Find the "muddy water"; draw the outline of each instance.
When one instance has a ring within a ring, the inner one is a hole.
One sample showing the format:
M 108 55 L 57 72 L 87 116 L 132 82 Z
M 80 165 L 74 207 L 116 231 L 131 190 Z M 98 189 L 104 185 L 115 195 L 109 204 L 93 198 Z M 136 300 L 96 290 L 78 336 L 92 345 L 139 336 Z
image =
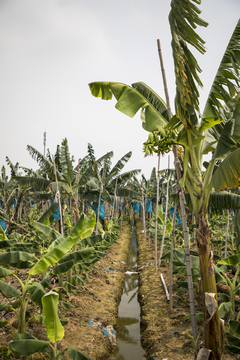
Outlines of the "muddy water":
M 144 352 L 141 346 L 140 331 L 140 307 L 138 301 L 138 275 L 129 275 L 125 274 L 125 281 L 124 288 L 119 308 L 117 326 L 118 324 L 117 333 L 117 346 L 115 351 L 112 355 L 111 359 L 122 360 L 141 360 L 145 359 Z M 130 267 L 137 265 L 137 251 L 136 230 L 134 226 L 132 231 L 130 247 L 127 262 L 127 266 Z

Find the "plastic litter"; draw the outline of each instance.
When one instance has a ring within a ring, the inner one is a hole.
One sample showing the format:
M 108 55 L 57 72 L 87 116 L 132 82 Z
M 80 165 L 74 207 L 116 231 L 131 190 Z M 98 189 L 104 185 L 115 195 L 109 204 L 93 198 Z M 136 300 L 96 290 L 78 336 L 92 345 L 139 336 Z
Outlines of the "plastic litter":
M 114 330 L 112 325 L 108 325 L 107 327 L 103 327 L 101 323 L 99 322 L 95 322 L 91 320 L 89 320 L 88 324 L 96 327 L 103 332 L 105 336 L 107 336 L 109 340 L 112 344 L 112 345 L 116 345 L 116 334 Z

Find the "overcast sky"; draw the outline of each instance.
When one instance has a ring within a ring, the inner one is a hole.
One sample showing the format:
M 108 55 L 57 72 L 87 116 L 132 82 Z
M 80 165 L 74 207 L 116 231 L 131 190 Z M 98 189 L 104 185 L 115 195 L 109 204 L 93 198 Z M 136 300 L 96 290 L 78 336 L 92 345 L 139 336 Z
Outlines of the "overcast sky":
M 158 165 L 156 157 L 143 158 L 142 146 L 149 134 L 142 129 L 139 112 L 132 120 L 114 108 L 116 100 L 104 101 L 92 96 L 87 84 L 94 81 L 115 81 L 130 84 L 139 81 L 143 81 L 156 91 L 161 97 L 165 98 L 163 88 L 156 41 L 160 38 L 173 113 L 175 89 L 170 33 L 168 19 L 170 8 L 170 0 L 22 0 L 0 0 L 0 113 L 1 123 L 0 166 L 6 165 L 6 155 L 15 164 L 36 169 L 38 165 L 31 158 L 25 147 L 29 144 L 43 153 L 43 132 L 47 132 L 47 146 L 51 153 L 55 153 L 56 147 L 66 137 L 69 143 L 70 153 L 77 159 L 86 156 L 88 143 L 92 143 L 97 158 L 109 151 L 114 151 L 113 164 L 130 150 L 134 153 L 124 170 L 141 169 L 148 179 L 153 167 Z M 200 100 L 202 111 L 218 67 L 229 40 L 240 17 L 240 0 L 203 0 L 200 6 L 202 10 L 201 16 L 210 25 L 197 31 L 206 42 L 207 51 L 205 55 L 197 54 L 197 60 L 203 71 L 200 77 L 204 85 Z M 161 164 L 161 168 L 168 167 L 166 158 Z

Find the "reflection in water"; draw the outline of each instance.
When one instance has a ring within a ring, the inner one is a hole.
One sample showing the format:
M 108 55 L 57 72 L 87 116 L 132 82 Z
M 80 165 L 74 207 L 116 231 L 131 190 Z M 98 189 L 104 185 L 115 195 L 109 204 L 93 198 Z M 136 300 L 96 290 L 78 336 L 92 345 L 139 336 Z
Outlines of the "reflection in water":
M 118 319 L 117 324 L 118 325 L 117 332 L 117 345 L 116 349 L 113 354 L 112 358 L 119 360 L 134 360 L 132 359 L 140 360 L 147 359 L 143 356 L 144 352 L 141 346 L 140 333 L 140 308 L 137 297 L 138 291 L 138 276 L 133 274 L 134 275 L 129 275 L 125 274 L 125 281 L 123 293 L 119 307 Z M 136 232 L 135 227 L 132 234 L 131 244 L 128 255 L 127 266 L 131 267 L 137 265 L 137 251 Z

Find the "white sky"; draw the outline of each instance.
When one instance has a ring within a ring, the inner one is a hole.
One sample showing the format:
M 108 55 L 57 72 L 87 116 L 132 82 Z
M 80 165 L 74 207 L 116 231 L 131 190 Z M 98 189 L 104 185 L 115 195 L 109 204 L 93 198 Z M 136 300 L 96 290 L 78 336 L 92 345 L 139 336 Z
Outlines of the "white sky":
M 0 166 L 6 165 L 5 159 L 7 155 L 13 163 L 19 162 L 21 166 L 37 169 L 37 164 L 30 156 L 25 147 L 29 144 L 43 153 L 43 132 L 47 131 L 47 146 L 53 154 L 63 138 L 67 137 L 71 154 L 77 159 L 87 155 L 87 144 L 92 143 L 97 158 L 109 151 L 114 151 L 113 164 L 131 149 L 133 154 L 124 171 L 140 168 L 148 179 L 153 166 L 157 166 L 157 157 L 144 158 L 141 147 L 149 134 L 142 129 L 139 112 L 132 120 L 114 108 L 116 100 L 104 101 L 92 96 L 87 84 L 93 81 L 116 81 L 131 84 L 138 81 L 143 81 L 156 91 L 161 97 L 165 99 L 158 56 L 156 40 L 160 38 L 173 113 L 175 89 L 170 33 L 168 19 L 170 8 L 170 0 L 38 0 L 0 0 L 0 113 L 1 125 Z M 203 71 L 200 77 L 204 85 L 200 99 L 202 111 L 218 67 L 229 40 L 240 17 L 240 0 L 203 0 L 200 6 L 202 10 L 201 17 L 210 23 L 208 27 L 197 30 L 206 42 L 207 51 L 206 55 L 196 54 L 197 59 Z M 161 162 L 161 168 L 167 167 L 167 158 Z

